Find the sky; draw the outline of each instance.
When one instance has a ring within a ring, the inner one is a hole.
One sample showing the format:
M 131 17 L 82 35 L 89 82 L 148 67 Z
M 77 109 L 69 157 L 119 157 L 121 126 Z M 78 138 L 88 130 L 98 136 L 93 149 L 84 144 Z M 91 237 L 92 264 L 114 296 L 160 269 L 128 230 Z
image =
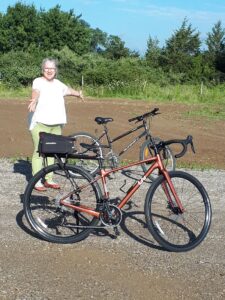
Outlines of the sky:
M 225 29 L 225 0 L 164 0 L 80 0 L 22 0 L 21 2 L 26 5 L 34 4 L 37 10 L 43 9 L 48 10 L 59 4 L 62 10 L 67 12 L 72 8 L 76 16 L 82 14 L 81 18 L 89 24 L 91 28 L 98 28 L 110 35 L 114 35 L 118 36 L 125 42 L 125 46 L 132 50 L 137 51 L 142 55 L 146 52 L 148 37 L 158 38 L 160 47 L 164 46 L 167 39 L 171 37 L 174 32 L 179 29 L 184 19 L 187 18 L 189 23 L 195 30 L 200 32 L 200 37 L 204 47 L 204 42 L 207 37 L 207 33 L 212 31 L 213 26 L 220 20 Z M 8 6 L 14 6 L 19 0 L 0 0 L 0 9 L 1 13 L 6 13 Z

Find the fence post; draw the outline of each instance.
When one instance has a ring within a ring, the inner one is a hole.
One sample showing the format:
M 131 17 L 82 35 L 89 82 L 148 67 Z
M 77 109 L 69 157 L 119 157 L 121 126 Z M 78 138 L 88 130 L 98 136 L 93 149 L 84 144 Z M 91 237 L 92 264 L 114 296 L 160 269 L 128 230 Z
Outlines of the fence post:
M 83 91 L 84 83 L 84 79 L 82 74 L 81 83 L 81 87 Z
M 203 92 L 203 82 L 201 82 L 201 86 L 200 93 L 202 96 Z

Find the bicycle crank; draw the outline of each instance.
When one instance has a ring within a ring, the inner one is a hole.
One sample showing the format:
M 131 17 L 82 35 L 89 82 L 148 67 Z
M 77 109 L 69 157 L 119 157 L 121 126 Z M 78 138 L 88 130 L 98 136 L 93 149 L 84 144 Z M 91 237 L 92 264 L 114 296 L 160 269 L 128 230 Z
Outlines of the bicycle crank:
M 119 225 L 122 219 L 122 211 L 116 206 L 111 204 L 107 206 L 107 210 L 106 208 L 101 212 L 100 219 L 103 225 L 110 227 L 115 227 Z

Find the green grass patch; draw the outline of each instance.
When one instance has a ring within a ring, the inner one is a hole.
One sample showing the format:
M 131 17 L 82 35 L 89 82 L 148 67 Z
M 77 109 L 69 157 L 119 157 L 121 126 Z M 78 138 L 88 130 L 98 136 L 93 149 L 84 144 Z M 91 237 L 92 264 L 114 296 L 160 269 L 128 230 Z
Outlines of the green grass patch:
M 221 106 L 211 104 L 213 105 L 211 105 L 206 107 L 204 106 L 199 108 L 195 110 L 191 110 L 184 115 L 192 117 L 195 116 L 205 117 L 209 119 L 216 120 L 225 120 L 225 105 L 223 104 L 219 105 Z
M 212 165 L 208 164 L 201 163 L 201 164 L 193 162 L 182 162 L 177 160 L 176 163 L 176 169 L 183 169 L 198 170 L 203 171 L 205 170 L 216 169 L 216 167 Z
M 115 82 L 108 85 L 94 86 L 89 86 L 85 87 L 85 91 L 87 95 L 100 98 L 121 98 L 150 101 L 166 102 L 170 102 L 190 104 L 225 104 L 225 83 L 217 86 L 210 87 L 198 85 L 189 85 L 185 84 L 183 85 L 179 84 L 175 85 L 163 85 L 153 84 L 145 82 L 137 82 L 139 81 L 131 83 Z
M 94 86 L 88 85 L 84 87 L 84 94 L 87 96 L 100 98 L 110 98 L 129 99 L 149 101 L 182 103 L 187 104 L 196 104 L 225 105 L 225 84 L 221 84 L 216 86 L 206 86 L 186 84 L 178 84 L 172 85 L 167 84 L 163 85 L 155 84 L 145 81 L 137 80 L 133 82 L 129 82 L 115 81 L 109 84 Z M 31 87 L 21 88 L 9 88 L 5 86 L 0 81 L 0 98 L 5 99 L 29 99 L 31 92 Z
M 31 87 L 15 88 L 8 88 L 2 84 L 0 82 L 0 99 L 11 99 L 20 100 L 29 99 L 31 96 Z

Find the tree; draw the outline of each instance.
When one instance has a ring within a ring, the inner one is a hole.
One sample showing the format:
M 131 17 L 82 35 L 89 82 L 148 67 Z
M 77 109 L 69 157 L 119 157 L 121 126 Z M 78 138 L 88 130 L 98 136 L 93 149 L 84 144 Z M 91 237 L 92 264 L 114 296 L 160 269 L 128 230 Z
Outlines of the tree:
M 220 71 L 224 73 L 225 71 L 225 29 L 221 27 L 223 26 L 222 25 L 221 21 L 218 21 L 213 27 L 211 32 L 207 34 L 206 44 L 208 47 L 208 51 L 206 52 L 207 60 L 210 62 L 211 66 Z
M 223 49 L 225 40 L 225 29 L 221 27 L 223 26 L 222 25 L 221 21 L 219 21 L 213 26 L 212 31 L 212 32 L 207 34 L 206 44 L 208 47 L 208 51 L 210 55 L 210 56 L 215 58 L 217 54 L 221 53 Z
M 68 12 L 61 11 L 60 4 L 46 11 L 42 9 L 38 12 L 33 5 L 25 5 L 19 2 L 13 7 L 8 7 L 6 14 L 0 14 L 0 52 L 3 53 L 11 51 L 28 51 L 35 48 L 46 51 L 53 50 L 60 50 L 67 47 L 78 55 L 86 54 L 91 52 L 98 53 L 105 53 L 105 56 L 112 59 L 117 59 L 128 56 L 138 56 L 137 52 L 130 52 L 129 49 L 124 46 L 124 42 L 117 36 L 107 36 L 107 34 L 99 29 L 92 29 L 87 22 L 81 19 L 81 15 L 76 16 L 72 9 Z
M 128 57 L 130 54 L 129 48 L 125 47 L 125 42 L 122 41 L 119 37 L 114 35 L 110 35 L 107 40 L 105 52 L 104 50 L 104 55 L 107 59 L 108 58 L 117 60 L 123 57 Z
M 34 78 L 40 75 L 40 63 L 42 58 L 38 57 L 36 53 L 29 53 L 21 50 L 19 51 L 12 51 L 5 53 L 1 55 L 0 63 L 1 77 L 2 82 L 8 86 L 13 87 L 26 86 L 31 84 Z
M 106 33 L 102 31 L 98 28 L 91 30 L 91 52 L 103 53 L 102 52 L 104 51 L 107 44 L 107 33 Z
M 66 12 L 61 11 L 60 6 L 56 5 L 57 6 L 46 12 L 41 10 L 40 15 L 39 38 L 38 43 L 39 47 L 47 50 L 50 49 L 54 49 L 59 50 L 66 46 L 73 51 L 78 54 L 86 53 L 90 51 L 91 33 L 89 28 L 86 23 L 81 20 L 80 21 L 81 15 L 77 16 L 75 15 L 73 10 Z
M 193 29 L 191 24 L 188 24 L 188 20 L 185 18 L 180 28 L 174 32 L 171 38 L 166 41 L 166 45 L 164 49 L 163 48 L 163 53 L 162 66 L 168 70 L 171 70 L 175 72 L 182 73 L 187 73 L 193 66 L 193 57 L 199 55 L 201 42 L 199 37 L 200 33 Z
M 75 15 L 73 10 L 66 12 L 61 11 L 60 6 L 58 5 L 46 12 L 45 10 L 36 11 L 34 5 L 25 5 L 19 2 L 13 7 L 9 6 L 5 15 L 0 15 L 0 51 L 4 52 L 21 50 L 25 51 L 34 46 L 42 50 L 61 49 L 65 46 L 72 50 L 79 55 L 91 51 L 91 36 L 92 38 L 91 30 L 88 24 L 81 19 L 81 15 L 77 16 Z
M 1 16 L 1 37 L 0 50 L 3 52 L 14 50 L 26 50 L 30 44 L 35 43 L 37 22 L 37 12 L 34 5 L 24 5 L 18 1 L 13 8 L 9 6 L 5 15 Z
M 149 38 L 147 42 L 147 49 L 145 55 L 146 60 L 148 65 L 153 67 L 155 68 L 159 67 L 159 59 L 161 54 L 161 50 L 159 46 L 159 40 L 156 38 L 153 39 L 150 35 Z

